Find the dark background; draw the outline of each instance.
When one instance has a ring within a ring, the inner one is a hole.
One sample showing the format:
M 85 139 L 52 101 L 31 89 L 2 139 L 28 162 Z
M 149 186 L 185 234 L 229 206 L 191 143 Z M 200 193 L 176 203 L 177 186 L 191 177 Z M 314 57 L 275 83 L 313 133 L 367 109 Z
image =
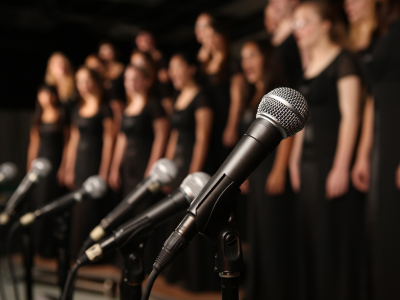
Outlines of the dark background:
M 134 37 L 141 28 L 152 30 L 157 38 L 159 48 L 168 55 L 175 51 L 183 48 L 196 50 L 198 46 L 195 39 L 193 31 L 195 21 L 200 12 L 209 11 L 222 17 L 231 34 L 234 49 L 238 50 L 245 38 L 265 35 L 263 27 L 263 9 L 268 0 L 1 0 L 0 5 L 0 109 L 33 109 L 35 100 L 37 86 L 42 83 L 48 58 L 53 51 L 62 51 L 71 59 L 75 67 L 81 65 L 88 54 L 96 52 L 99 41 L 106 39 L 115 43 L 120 50 L 120 60 L 126 64 L 134 44 Z

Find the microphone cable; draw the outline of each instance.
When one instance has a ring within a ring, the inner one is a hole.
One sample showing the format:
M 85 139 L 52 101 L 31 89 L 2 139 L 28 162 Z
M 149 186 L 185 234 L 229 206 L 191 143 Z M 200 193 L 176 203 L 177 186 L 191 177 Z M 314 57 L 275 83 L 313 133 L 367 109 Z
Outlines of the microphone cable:
M 150 296 L 152 289 L 153 286 L 157 278 L 160 273 L 157 269 L 153 268 L 153 269 L 149 276 L 147 280 L 142 294 L 142 299 L 140 300 L 148 300 Z
M 74 266 L 68 273 L 67 279 L 62 293 L 61 300 L 66 300 L 71 299 L 70 296 L 72 294 L 73 288 L 73 284 L 75 280 L 76 275 L 79 267 L 80 267 L 80 264 L 76 263 Z
M 7 240 L 6 244 L 7 246 L 6 250 L 7 254 L 7 258 L 9 269 L 10 274 L 12 281 L 13 289 L 15 300 L 20 300 L 18 289 L 18 283 L 14 267 L 12 260 L 13 242 L 13 238 L 15 234 L 20 227 L 20 223 L 19 222 L 15 222 L 10 229 L 10 230 L 7 236 Z

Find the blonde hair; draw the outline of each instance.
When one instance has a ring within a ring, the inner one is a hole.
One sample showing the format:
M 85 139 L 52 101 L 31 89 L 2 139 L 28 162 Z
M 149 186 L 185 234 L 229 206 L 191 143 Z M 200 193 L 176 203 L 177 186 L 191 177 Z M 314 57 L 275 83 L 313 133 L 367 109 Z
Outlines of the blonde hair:
M 73 68 L 71 63 L 67 57 L 61 52 L 54 52 L 48 60 L 45 76 L 44 80 L 46 84 L 56 86 L 57 90 L 59 96 L 60 102 L 64 102 L 75 95 L 75 85 Z M 55 77 L 51 70 L 51 64 L 55 57 L 60 57 L 63 61 L 65 68 L 66 73 L 63 82 L 58 82 Z

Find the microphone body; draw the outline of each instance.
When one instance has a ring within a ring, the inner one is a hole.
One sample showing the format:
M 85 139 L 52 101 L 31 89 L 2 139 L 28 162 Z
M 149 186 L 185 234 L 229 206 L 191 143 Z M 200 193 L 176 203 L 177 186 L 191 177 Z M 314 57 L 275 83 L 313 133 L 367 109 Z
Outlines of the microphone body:
M 105 236 L 105 234 L 126 220 L 127 215 L 138 205 L 144 201 L 151 198 L 157 193 L 158 193 L 162 186 L 170 184 L 175 178 L 177 174 L 177 167 L 175 163 L 170 160 L 164 158 L 157 161 L 152 168 L 150 175 L 137 185 L 135 189 L 101 221 L 99 225 L 93 229 L 90 235 L 91 242 L 96 242 Z
M 34 183 L 35 184 L 41 180 L 39 179 L 47 176 L 51 170 L 52 166 L 49 160 L 45 158 L 37 158 L 32 162 L 31 169 L 26 175 L 16 190 L 7 202 L 5 207 L 3 211 L 0 215 L 0 225 L 4 225 L 8 223 L 12 215 L 14 215 L 16 207 L 20 204 Z
M 186 247 L 197 233 L 212 236 L 214 227 L 224 218 L 229 219 L 233 199 L 240 193 L 240 186 L 246 179 L 279 144 L 282 139 L 293 135 L 304 127 L 308 117 L 308 108 L 307 103 L 302 95 L 294 90 L 286 88 L 275 89 L 275 90 L 264 96 L 259 106 L 256 120 L 251 125 L 222 165 L 188 208 L 188 212 L 182 221 L 164 244 L 162 251 L 153 266 L 160 273 Z
M 10 181 L 14 179 L 17 174 L 18 171 L 17 167 L 14 163 L 10 162 L 7 162 L 0 165 L 0 184 L 2 184 Z
M 93 261 L 110 252 L 117 248 L 121 248 L 134 237 L 136 240 L 141 241 L 152 234 L 155 229 L 173 217 L 185 210 L 210 178 L 208 174 L 201 172 L 197 172 L 186 177 L 179 188 L 174 192 L 136 217 L 122 225 L 114 231 L 112 235 L 91 247 L 85 253 L 78 261 L 82 264 L 88 260 Z
M 48 215 L 57 213 L 62 211 L 76 203 L 88 199 L 97 199 L 102 197 L 106 193 L 107 189 L 107 185 L 101 177 L 97 176 L 91 176 L 84 182 L 82 188 L 81 188 L 58 199 L 48 204 L 43 207 L 36 210 L 34 212 L 30 212 L 22 216 L 19 221 L 22 226 L 27 226 L 33 223 L 36 219 L 40 219 L 48 216 Z

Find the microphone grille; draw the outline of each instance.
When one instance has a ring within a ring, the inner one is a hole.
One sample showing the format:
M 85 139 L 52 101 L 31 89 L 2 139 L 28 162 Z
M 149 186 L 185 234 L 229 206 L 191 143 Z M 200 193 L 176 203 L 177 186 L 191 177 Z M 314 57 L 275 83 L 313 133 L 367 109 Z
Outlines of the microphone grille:
M 107 184 L 106 183 L 101 177 L 96 175 L 97 176 L 90 176 L 83 184 L 83 189 L 89 194 L 91 198 L 96 199 L 100 198 L 104 196 L 108 188 Z
M 0 165 L 0 173 L 3 174 L 4 178 L 4 180 L 8 180 L 7 181 L 11 180 L 17 175 L 18 169 L 16 165 L 14 163 L 10 162 L 6 162 Z
M 257 117 L 266 118 L 274 123 L 282 133 L 283 139 L 292 136 L 303 129 L 308 119 L 308 114 L 309 114 L 307 101 L 302 94 L 293 89 L 284 87 L 286 88 L 279 88 L 275 89 L 263 97 L 259 105 L 257 113 Z
M 155 162 L 151 170 L 150 175 L 156 179 L 158 181 L 159 181 L 162 186 L 170 184 L 176 177 L 178 173 L 178 168 L 174 161 L 164 158 L 162 158 Z
M 185 178 L 180 186 L 180 188 L 182 188 L 192 201 L 197 197 L 200 192 L 210 179 L 212 177 L 206 173 L 202 172 L 197 172 L 189 175 Z
M 32 161 L 31 168 L 32 168 L 32 172 L 36 174 L 37 176 L 42 177 L 46 177 L 50 172 L 52 168 L 52 164 L 51 163 L 48 159 L 43 157 L 39 157 Z

